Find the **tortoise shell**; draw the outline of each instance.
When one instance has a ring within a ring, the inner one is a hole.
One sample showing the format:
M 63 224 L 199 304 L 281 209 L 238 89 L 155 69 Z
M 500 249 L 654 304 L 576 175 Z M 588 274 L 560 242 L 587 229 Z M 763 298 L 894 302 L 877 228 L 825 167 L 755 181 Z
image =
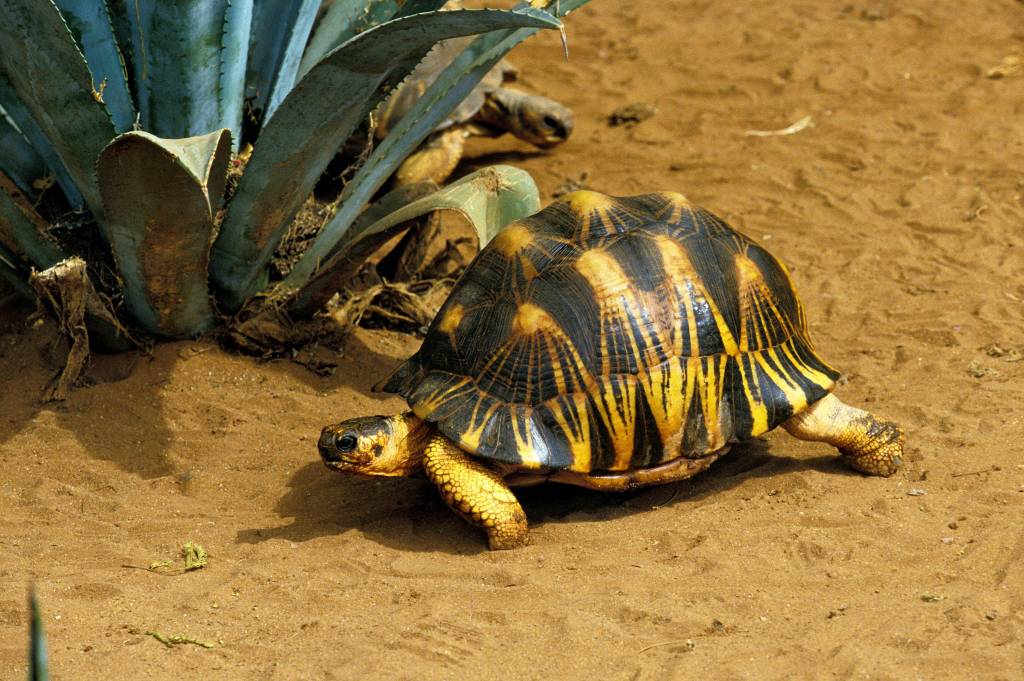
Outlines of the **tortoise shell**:
M 804 312 L 786 268 L 766 250 L 713 215 L 671 192 L 618 199 L 593 192 L 575 192 L 538 213 L 508 226 L 472 261 L 434 320 L 419 351 L 380 386 L 403 395 L 415 413 L 472 454 L 529 469 L 566 469 L 581 473 L 651 467 L 679 457 L 697 458 L 770 430 L 830 392 L 838 373 L 817 356 L 809 339 Z

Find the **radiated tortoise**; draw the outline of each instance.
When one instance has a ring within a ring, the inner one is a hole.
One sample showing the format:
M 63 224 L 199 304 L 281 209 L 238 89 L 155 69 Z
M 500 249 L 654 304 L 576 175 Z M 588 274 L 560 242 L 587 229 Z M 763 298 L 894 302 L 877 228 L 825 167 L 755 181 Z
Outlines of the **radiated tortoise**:
M 680 480 L 704 470 L 735 442 L 755 437 L 780 425 L 797 438 L 833 444 L 850 467 L 872 475 L 890 476 L 901 463 L 903 435 L 897 425 L 845 404 L 832 394 L 838 372 L 820 358 L 812 345 L 803 308 L 786 268 L 761 246 L 680 195 L 667 192 L 621 199 L 581 190 L 504 229 L 472 262 L 431 324 L 422 347 L 379 387 L 404 396 L 412 410 L 398 415 L 355 418 L 323 429 L 318 450 L 328 468 L 372 476 L 428 475 L 453 511 L 487 532 L 491 549 L 519 547 L 527 542 L 527 519 L 510 486 L 552 481 L 612 492 Z

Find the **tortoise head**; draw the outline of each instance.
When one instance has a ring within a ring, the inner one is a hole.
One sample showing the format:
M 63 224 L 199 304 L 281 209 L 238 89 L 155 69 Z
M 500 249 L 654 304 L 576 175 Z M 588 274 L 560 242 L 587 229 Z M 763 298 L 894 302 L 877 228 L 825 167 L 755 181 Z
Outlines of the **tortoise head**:
M 424 445 L 434 429 L 411 413 L 389 416 L 373 416 L 350 419 L 323 429 L 317 444 L 322 459 L 327 467 L 335 470 L 369 476 L 406 476 L 416 473 L 421 467 Z
M 537 95 L 532 95 L 505 88 L 499 88 L 491 93 L 481 113 L 485 122 L 508 131 L 521 139 L 541 148 L 553 147 L 565 141 L 571 134 L 574 124 L 574 117 L 570 110 L 556 101 Z

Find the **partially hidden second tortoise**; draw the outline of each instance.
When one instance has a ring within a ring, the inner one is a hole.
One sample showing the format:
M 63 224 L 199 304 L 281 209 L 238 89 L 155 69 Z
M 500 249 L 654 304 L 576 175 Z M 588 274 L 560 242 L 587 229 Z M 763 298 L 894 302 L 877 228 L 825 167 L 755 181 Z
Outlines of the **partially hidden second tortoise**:
M 572 132 L 574 120 L 571 110 L 552 99 L 507 87 L 506 82 L 517 78 L 517 71 L 509 62 L 502 60 L 492 69 L 416 152 L 410 155 L 396 171 L 395 182 L 399 185 L 430 180 L 441 185 L 452 174 L 462 157 L 467 138 L 475 136 L 495 137 L 509 133 L 539 148 L 549 148 L 564 142 Z M 415 104 L 442 71 L 473 40 L 456 38 L 442 42 L 426 57 L 377 114 L 376 137 L 384 138 Z
M 322 460 L 333 470 L 372 476 L 402 476 L 426 473 L 453 511 L 487 532 L 491 549 L 515 548 L 527 543 L 527 519 L 510 487 L 552 481 L 611 492 L 691 478 L 727 452 L 732 443 L 756 437 L 780 425 L 798 439 L 826 442 L 838 448 L 844 463 L 866 474 L 889 476 L 901 465 L 903 436 L 897 425 L 845 404 L 831 393 L 839 373 L 820 358 L 810 342 L 804 310 L 785 267 L 761 246 L 680 195 L 667 192 L 621 199 L 581 190 L 506 228 L 473 260 L 432 323 L 420 350 L 377 388 L 404 395 L 412 410 L 398 415 L 356 418 L 324 428 L 318 443 Z

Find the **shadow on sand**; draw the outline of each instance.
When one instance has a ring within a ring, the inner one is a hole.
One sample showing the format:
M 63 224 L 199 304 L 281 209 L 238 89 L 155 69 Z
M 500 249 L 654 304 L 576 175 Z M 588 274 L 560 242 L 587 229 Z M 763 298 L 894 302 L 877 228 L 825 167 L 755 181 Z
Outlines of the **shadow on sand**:
M 424 479 L 367 479 L 333 473 L 316 460 L 296 472 L 288 483 L 288 490 L 274 508 L 279 517 L 292 521 L 278 527 L 241 530 L 236 537 L 239 543 L 258 543 L 275 538 L 299 542 L 356 529 L 375 542 L 400 550 L 471 554 L 487 551 L 481 535 L 446 508 L 433 486 Z M 691 479 L 623 494 L 603 493 L 566 485 L 548 484 L 515 490 L 533 526 L 562 522 L 596 522 L 649 511 L 664 506 L 684 506 L 724 491 L 753 478 L 790 476 L 810 469 L 835 475 L 858 475 L 844 467 L 836 457 L 795 458 L 770 454 L 767 441 L 755 440 L 737 446 L 705 472 Z
M 67 344 L 58 338 L 54 324 L 29 325 L 30 306 L 9 303 L 0 312 L 0 449 L 30 426 L 34 429 L 32 440 L 39 443 L 42 454 L 64 462 L 76 445 L 95 459 L 111 462 L 123 470 L 147 480 L 174 474 L 176 469 L 167 452 L 180 436 L 166 415 L 165 394 L 169 383 L 184 365 L 209 352 L 220 353 L 233 362 L 241 355 L 221 349 L 213 338 L 159 343 L 149 352 L 134 351 L 115 354 L 92 353 L 83 385 L 74 390 L 66 402 L 44 402 L 40 399 L 46 384 L 59 372 L 67 355 Z M 328 393 L 344 386 L 368 396 L 375 380 L 365 381 L 369 367 L 383 379 L 401 360 L 378 353 L 354 334 L 349 339 L 334 375 L 322 377 L 289 360 L 259 361 L 246 358 L 257 371 L 278 372 L 295 381 Z

